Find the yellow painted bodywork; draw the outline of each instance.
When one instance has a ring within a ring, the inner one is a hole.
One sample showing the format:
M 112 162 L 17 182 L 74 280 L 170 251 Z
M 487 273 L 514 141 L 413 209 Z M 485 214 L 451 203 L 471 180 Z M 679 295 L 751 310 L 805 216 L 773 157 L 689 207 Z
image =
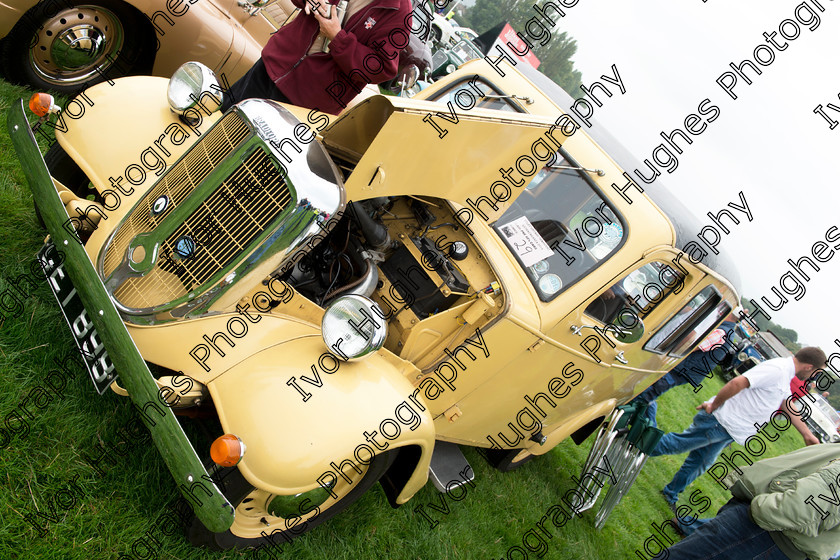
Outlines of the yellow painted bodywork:
M 304 385 L 313 395 L 307 401 L 287 383 L 292 376 L 313 378 L 319 357 L 327 350 L 319 335 L 323 308 L 292 289 L 282 303 L 249 325 L 248 336 L 230 337 L 227 322 L 241 315 L 236 305 L 250 302 L 267 288 L 263 283 L 247 286 L 206 317 L 151 326 L 127 325 L 142 355 L 149 361 L 187 375 L 207 387 L 225 430 L 239 435 L 249 448 L 240 468 L 250 483 L 274 493 L 295 493 L 312 489 L 331 461 L 350 459 L 365 430 L 373 430 L 413 393 L 424 406 L 418 428 L 402 431 L 390 447 L 418 446 L 422 454 L 396 501 L 405 502 L 424 484 L 435 439 L 486 448 L 526 408 L 539 408 L 545 446 L 525 439 L 509 447 L 542 455 L 578 429 L 625 403 L 681 360 L 642 349 L 653 333 L 707 285 L 713 285 L 734 308 L 738 297 L 730 283 L 705 265 L 680 261 L 687 273 L 682 291 L 670 295 L 645 318 L 645 335 L 635 344 L 601 345 L 598 361 L 582 349 L 571 325 L 592 324 L 583 309 L 609 286 L 648 261 L 672 262 L 679 255 L 674 228 L 665 214 L 644 195 L 633 191 L 634 204 L 628 204 L 610 185 L 626 183 L 622 169 L 581 130 L 568 139 L 551 127 L 561 110 L 514 70 L 503 81 L 485 64 L 472 63 L 421 93 L 424 98 L 458 79 L 478 73 L 509 91 L 536 99 L 528 109 L 542 116 L 477 109 L 462 115 L 443 138 L 422 118 L 442 105 L 419 99 L 369 98 L 333 120 L 320 134 L 326 148 L 348 173 L 345 184 L 348 201 L 383 196 L 395 197 L 394 207 L 382 219 L 392 239 L 420 262 L 422 256 L 409 239 L 418 229 L 409 206 L 411 200 L 424 200 L 439 224 L 459 221 L 471 199 L 487 194 L 501 167 L 509 167 L 537 141 L 556 139 L 583 167 L 603 169 L 604 176 L 590 175 L 602 194 L 619 212 L 628 226 L 622 248 L 550 302 L 541 301 L 524 270 L 489 224 L 521 193 L 521 188 L 486 219 L 474 215 L 467 228 L 447 226 L 429 232 L 429 239 L 439 243 L 464 242 L 472 255 L 458 265 L 471 286 L 446 309 L 424 318 L 405 307 L 392 315 L 384 349 L 361 362 L 343 363 L 335 374 L 320 374 L 322 386 Z M 130 78 L 92 88 L 86 92 L 95 105 L 57 139 L 102 192 L 170 125 L 183 126 L 165 104 L 166 79 Z M 85 245 L 92 260 L 119 220 L 156 179 L 151 173 L 99 226 Z M 563 397 L 551 396 L 548 386 L 563 371 L 580 370 L 579 379 Z M 171 147 L 168 166 L 220 116 L 207 116 L 182 145 Z M 380 272 L 381 285 L 371 297 L 384 309 L 396 308 L 390 281 Z M 443 391 L 428 391 L 446 362 L 457 375 Z M 203 364 L 188 352 L 204 344 L 210 352 Z M 130 122 L 130 133 L 126 133 L 121 121 Z M 306 111 L 294 111 L 305 123 Z M 456 351 L 463 367 L 454 367 Z M 617 361 L 620 350 L 629 363 Z M 211 349 L 209 337 L 222 352 Z
M 549 303 L 540 302 L 525 274 L 501 241 L 482 219 L 470 225 L 476 232 L 476 238 L 493 243 L 483 247 L 504 286 L 515 286 L 512 290 L 529 293 L 530 298 L 516 298 L 502 321 L 506 326 L 496 325 L 489 334 L 488 346 L 499 351 L 494 363 L 501 364 L 495 375 L 483 375 L 479 383 L 467 378 L 465 384 L 433 404 L 439 438 L 458 443 L 487 446 L 489 442 L 477 433 L 492 435 L 501 430 L 525 407 L 534 408 L 524 397 L 547 392 L 544 381 L 569 361 L 582 370 L 586 380 L 561 399 L 552 398 L 555 408 L 543 399 L 542 433 L 549 439 L 543 446 L 525 439 L 519 446 L 535 454 L 542 454 L 590 421 L 608 414 L 616 404 L 625 403 L 679 363 L 680 359 L 641 350 L 652 333 L 704 287 L 711 284 L 719 289 L 724 299 L 737 306 L 737 295 L 728 281 L 702 264 L 693 265 L 684 259 L 679 262 L 690 272 L 679 296 L 672 295 L 667 305 L 658 307 L 645 320 L 646 334 L 638 343 L 604 349 L 604 361 L 598 363 L 578 346 L 580 339 L 571 333 L 571 325 L 591 324 L 592 320 L 583 317 L 583 309 L 609 285 L 646 262 L 657 260 L 669 263 L 677 256 L 675 232 L 667 216 L 642 193 L 632 192 L 635 204 L 628 204 L 611 186 L 627 183 L 623 171 L 601 147 L 581 129 L 563 142 L 563 146 L 582 167 L 604 170 L 604 176 L 590 175 L 604 197 L 616 206 L 629 224 L 629 235 L 621 250 L 593 272 Z M 507 94 L 530 97 L 533 103 L 518 102 L 530 115 L 546 115 L 553 121 L 565 112 L 522 75 L 507 64 L 503 64 L 504 78 L 483 60 L 474 60 L 417 94 L 414 99 L 429 99 L 446 90 L 477 76 Z M 441 413 L 456 404 L 462 413 L 456 422 L 451 422 Z M 448 133 L 438 142 L 444 145 L 459 126 L 438 120 Z M 625 350 L 628 366 L 612 360 L 620 350 Z M 478 115 L 488 111 L 476 108 L 465 113 Z M 445 113 L 447 109 L 438 103 L 435 110 Z M 450 151 L 457 153 L 459 147 L 450 145 Z
M 312 395 L 306 402 L 298 392 L 289 390 L 285 383 L 291 376 L 312 375 L 310 368 L 317 367 L 318 358 L 325 350 L 321 337 L 316 335 L 281 342 L 253 355 L 209 385 L 225 433 L 234 433 L 256 452 L 247 452 L 239 467 L 249 483 L 273 493 L 292 494 L 317 488 L 317 478 L 330 469 L 330 462 L 338 464 L 348 459 L 358 463 L 353 452 L 357 446 L 380 447 L 380 452 L 410 445 L 420 446 L 422 459 L 397 501 L 403 503 L 424 485 L 435 437 L 431 416 L 427 410 L 416 410 L 409 399 L 414 389 L 407 379 L 390 375 L 394 368 L 384 355 L 376 355 L 359 362 L 340 363 L 334 374 L 321 373 L 323 387 L 318 388 L 302 383 L 312 390 Z M 418 421 L 405 424 L 396 420 L 400 436 L 391 442 L 381 435 L 372 437 L 376 444 L 367 443 L 364 432 L 376 434 L 382 421 L 396 418 L 395 408 L 404 401 L 416 414 Z M 334 358 L 327 367 L 333 369 Z

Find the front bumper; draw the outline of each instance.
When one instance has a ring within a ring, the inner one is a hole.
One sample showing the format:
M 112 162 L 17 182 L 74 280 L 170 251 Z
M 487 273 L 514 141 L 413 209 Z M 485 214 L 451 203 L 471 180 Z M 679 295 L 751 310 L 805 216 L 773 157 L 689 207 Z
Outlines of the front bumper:
M 19 104 L 11 107 L 7 113 L 8 130 L 19 159 L 53 243 L 63 254 L 67 272 L 115 367 L 134 404 L 138 407 L 156 445 L 182 493 L 193 508 L 194 513 L 209 530 L 223 533 L 233 524 L 234 510 L 211 479 L 171 410 L 162 404 L 158 397 L 157 384 L 130 336 L 84 249 L 74 234 L 65 230 L 63 224 L 70 219 L 56 190 L 25 116 L 22 99 Z

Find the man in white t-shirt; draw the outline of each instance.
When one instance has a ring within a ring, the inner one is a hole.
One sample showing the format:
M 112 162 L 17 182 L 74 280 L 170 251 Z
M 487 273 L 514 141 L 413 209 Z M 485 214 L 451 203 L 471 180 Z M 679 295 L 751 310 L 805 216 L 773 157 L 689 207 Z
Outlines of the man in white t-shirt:
M 723 386 L 715 397 L 697 407 L 699 411 L 688 428 L 683 433 L 669 433 L 663 436 L 650 455 L 655 456 L 690 452 L 682 466 L 661 492 L 673 510 L 680 493 L 713 464 L 722 450 L 733 441 L 743 445 L 747 438 L 757 433 L 757 428 L 769 421 L 771 415 L 783 405 L 786 398 L 791 395 L 790 381 L 795 376 L 804 381 L 815 371 L 825 367 L 826 355 L 820 348 L 807 347 L 798 351 L 795 356 L 765 361 Z M 790 413 L 791 420 L 799 427 L 804 422 L 794 413 Z M 814 439 L 806 439 L 806 444 L 817 443 Z

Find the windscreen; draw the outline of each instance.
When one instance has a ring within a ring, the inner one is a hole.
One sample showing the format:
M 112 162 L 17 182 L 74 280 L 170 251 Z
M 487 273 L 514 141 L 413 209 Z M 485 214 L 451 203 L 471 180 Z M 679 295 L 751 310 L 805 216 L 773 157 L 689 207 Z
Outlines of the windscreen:
M 549 301 L 598 266 L 617 250 L 627 233 L 615 209 L 609 206 L 591 181 L 578 169 L 563 169 L 575 166 L 559 152 L 554 162 L 538 171 L 515 201 L 493 225 L 496 232 L 510 249 L 528 275 L 542 300 Z

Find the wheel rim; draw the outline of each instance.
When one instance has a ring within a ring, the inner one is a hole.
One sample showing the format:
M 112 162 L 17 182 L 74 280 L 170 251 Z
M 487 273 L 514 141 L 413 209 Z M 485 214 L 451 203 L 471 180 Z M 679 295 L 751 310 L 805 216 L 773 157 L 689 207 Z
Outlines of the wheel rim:
M 57 85 L 73 85 L 81 83 L 102 72 L 111 66 L 124 42 L 124 30 L 121 22 L 114 13 L 101 7 L 89 5 L 84 5 L 61 11 L 46 21 L 42 28 L 37 31 L 29 56 L 31 66 L 40 78 L 49 83 Z
M 361 481 L 367 472 L 367 465 L 358 465 L 362 471 L 361 475 L 354 470 L 344 474 L 351 478 L 349 483 L 341 477 L 333 486 L 332 491 L 335 497 L 323 488 L 319 487 L 313 490 L 292 496 L 282 496 L 258 489 L 253 489 L 240 503 L 235 509 L 235 516 L 233 524 L 230 529 L 231 533 L 241 538 L 253 539 L 272 534 L 275 530 L 284 531 L 310 521 L 334 506 L 351 492 Z M 294 516 L 294 511 L 303 512 Z

